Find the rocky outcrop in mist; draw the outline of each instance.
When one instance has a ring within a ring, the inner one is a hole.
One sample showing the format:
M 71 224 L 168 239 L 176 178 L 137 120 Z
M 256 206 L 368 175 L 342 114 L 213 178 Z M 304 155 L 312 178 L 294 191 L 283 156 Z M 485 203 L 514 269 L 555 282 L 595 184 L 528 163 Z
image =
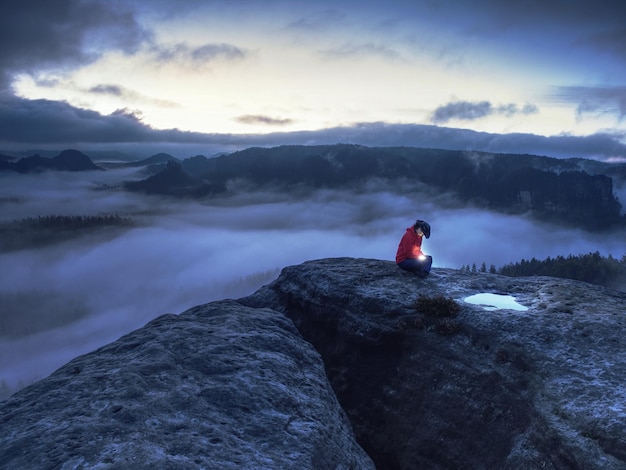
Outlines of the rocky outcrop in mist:
M 173 172 L 171 167 L 165 168 L 162 175 L 126 185 L 129 190 L 178 196 L 201 196 L 224 193 L 233 181 L 250 190 L 259 189 L 284 191 L 308 189 L 355 189 L 373 182 L 392 191 L 450 194 L 463 203 L 507 213 L 528 213 L 537 218 L 596 230 L 626 223 L 621 214 L 622 207 L 614 192 L 614 181 L 621 184 L 626 178 L 626 166 L 580 159 L 560 159 L 530 155 L 497 154 L 484 152 L 403 147 L 367 147 L 358 145 L 338 144 L 314 146 L 282 146 L 271 148 L 251 148 L 210 159 L 199 156 L 181 161 L 179 172 Z
M 424 280 L 404 272 L 388 261 L 342 258 L 317 260 L 285 268 L 276 280 L 246 298 L 208 303 L 178 315 L 164 315 L 119 340 L 71 362 L 47 378 L 23 390 L 0 405 L 0 460 L 4 466 L 86 467 L 181 468 L 263 468 L 492 469 L 626 469 L 626 387 L 625 294 L 580 282 L 544 277 L 518 278 L 437 268 Z M 483 293 L 512 296 L 527 310 L 477 305 L 464 301 L 469 296 Z
M 4 160 L 0 160 L 0 171 L 11 171 L 21 173 L 30 173 L 46 171 L 68 171 L 72 172 L 96 170 L 102 170 L 104 169 L 95 164 L 88 156 L 77 150 L 69 149 L 61 152 L 56 156 L 51 158 L 43 157 L 38 154 L 18 159 L 14 161 Z
M 224 188 L 218 184 L 212 184 L 205 181 L 200 181 L 186 173 L 179 162 L 172 161 L 168 161 L 164 169 L 149 177 L 143 180 L 124 182 L 124 188 L 131 191 L 138 191 L 148 194 L 184 197 L 188 196 L 197 197 L 203 197 L 212 194 L 223 192 Z
M 541 220 L 560 223 L 593 231 L 626 226 L 626 218 L 622 213 L 622 205 L 613 190 L 626 182 L 626 165 L 581 159 L 561 159 L 532 155 L 500 154 L 476 151 L 405 147 L 368 147 L 359 145 L 338 144 L 313 146 L 281 146 L 270 148 L 255 147 L 212 158 L 197 155 L 181 161 L 168 154 L 160 153 L 143 160 L 118 164 L 104 163 L 106 168 L 131 167 L 145 167 L 146 179 L 121 182 L 119 186 L 129 191 L 183 198 L 202 198 L 227 195 L 243 191 L 276 191 L 289 193 L 322 189 L 361 190 L 375 186 L 381 189 L 405 193 L 444 194 L 452 196 L 460 206 L 474 206 L 505 213 L 526 214 Z M 53 158 L 42 157 L 38 154 L 14 160 L 10 157 L 0 155 L 0 171 L 28 173 L 50 170 L 61 171 L 104 170 L 79 150 L 65 150 Z

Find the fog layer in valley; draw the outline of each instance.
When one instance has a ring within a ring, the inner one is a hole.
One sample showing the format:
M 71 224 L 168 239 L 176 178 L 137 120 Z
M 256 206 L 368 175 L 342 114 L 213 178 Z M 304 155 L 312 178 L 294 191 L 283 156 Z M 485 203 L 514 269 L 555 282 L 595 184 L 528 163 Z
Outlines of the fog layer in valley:
M 507 216 L 469 208 L 453 208 L 446 197 L 427 198 L 415 193 L 397 194 L 380 190 L 359 193 L 320 190 L 305 197 L 267 192 L 201 201 L 177 200 L 141 196 L 117 190 L 100 189 L 102 184 L 113 185 L 122 180 L 141 177 L 137 170 L 110 170 L 105 172 L 73 173 L 47 173 L 36 175 L 0 174 L 1 222 L 46 215 L 91 215 L 114 214 L 130 217 L 138 224 L 133 228 L 105 235 L 76 238 L 49 247 L 0 254 L 0 398 L 48 374 L 71 359 L 114 340 L 164 313 L 179 313 L 192 306 L 218 299 L 243 297 L 275 278 L 283 267 L 312 259 L 347 256 L 393 260 L 399 239 L 416 218 L 426 219 L 432 226 L 432 237 L 424 242 L 425 251 L 434 256 L 434 266 L 456 268 L 473 263 L 499 266 L 526 258 L 588 253 L 596 250 L 605 255 L 623 256 L 623 234 L 603 235 L 540 224 L 523 217 Z

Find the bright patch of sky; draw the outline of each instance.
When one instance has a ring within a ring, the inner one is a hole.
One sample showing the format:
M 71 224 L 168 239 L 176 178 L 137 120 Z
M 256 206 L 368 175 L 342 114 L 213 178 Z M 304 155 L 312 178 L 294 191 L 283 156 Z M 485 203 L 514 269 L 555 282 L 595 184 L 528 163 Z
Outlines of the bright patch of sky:
M 251 127 L 236 120 L 237 115 L 266 115 L 289 120 L 289 129 L 312 129 L 360 121 L 429 122 L 429 111 L 450 100 L 473 101 L 488 99 L 501 106 L 513 103 L 521 108 L 531 98 L 523 93 L 524 88 L 547 86 L 545 71 L 532 78 L 531 60 L 526 49 L 510 50 L 510 45 L 494 40 L 491 46 L 475 39 L 464 40 L 459 30 L 436 30 L 443 25 L 426 26 L 417 18 L 402 21 L 393 14 L 387 16 L 396 23 L 377 24 L 375 19 L 364 20 L 358 11 L 309 7 L 302 10 L 228 8 L 222 5 L 217 8 L 192 10 L 169 21 L 152 16 L 147 23 L 154 32 L 159 51 L 146 47 L 132 55 L 106 54 L 97 62 L 78 69 L 52 85 L 42 86 L 25 76 L 14 85 L 20 96 L 58 99 L 107 114 L 124 107 L 141 110 L 144 122 L 158 128 L 175 128 L 205 132 L 246 132 Z M 541 134 L 590 131 L 589 126 L 575 121 L 571 109 L 542 111 L 533 117 L 492 115 L 478 122 L 452 120 L 461 127 L 492 132 L 534 131 Z M 113 83 L 121 91 L 117 94 L 93 93 L 94 86 Z M 207 54 L 201 60 L 196 52 L 204 46 Z
M 48 28 L 41 43 L 57 45 L 42 60 L 35 59 L 45 53 L 16 38 L 12 47 L 0 50 L 11 54 L 0 66 L 5 68 L 12 90 L 22 99 L 48 99 L 108 115 L 124 108 L 153 129 L 176 129 L 206 133 L 258 134 L 326 129 L 366 122 L 444 126 L 499 134 L 530 133 L 542 136 L 570 135 L 583 136 L 605 131 L 620 140 L 625 133 L 626 62 L 621 52 L 626 41 L 619 17 L 625 8 L 613 3 L 609 9 L 581 0 L 573 0 L 565 10 L 558 2 L 509 3 L 492 0 L 359 2 L 251 1 L 177 2 L 133 0 L 114 11 L 112 4 L 95 0 L 87 5 L 73 0 L 62 0 L 76 16 L 58 14 L 46 23 L 50 11 L 41 6 L 40 22 Z M 66 51 L 53 31 L 73 29 L 76 47 Z M 92 41 L 119 32 L 119 21 L 125 21 L 124 37 L 118 41 Z M 15 6 L 19 19 L 38 12 Z M 107 21 L 93 22 L 93 7 Z M 81 21 L 81 14 L 92 21 Z

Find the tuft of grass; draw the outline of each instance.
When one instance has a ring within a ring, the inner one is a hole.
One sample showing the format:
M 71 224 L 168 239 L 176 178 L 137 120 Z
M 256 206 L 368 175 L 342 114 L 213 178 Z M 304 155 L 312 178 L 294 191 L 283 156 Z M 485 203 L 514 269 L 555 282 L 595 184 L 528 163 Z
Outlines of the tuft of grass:
M 454 299 L 440 295 L 429 297 L 422 294 L 418 298 L 415 305 L 417 312 L 423 316 L 423 326 L 428 326 L 428 331 L 435 331 L 440 334 L 445 336 L 455 334 L 461 330 L 461 324 L 455 319 L 461 310 L 460 306 Z
M 435 329 L 439 334 L 444 335 L 451 335 L 456 333 L 460 331 L 460 325 L 458 321 L 454 319 L 448 317 L 446 318 L 442 318 L 437 321 Z
M 422 294 L 419 297 L 416 302 L 416 310 L 421 313 L 431 316 L 440 318 L 449 317 L 453 318 L 457 316 L 461 309 L 459 304 L 454 299 L 440 295 L 429 297 Z

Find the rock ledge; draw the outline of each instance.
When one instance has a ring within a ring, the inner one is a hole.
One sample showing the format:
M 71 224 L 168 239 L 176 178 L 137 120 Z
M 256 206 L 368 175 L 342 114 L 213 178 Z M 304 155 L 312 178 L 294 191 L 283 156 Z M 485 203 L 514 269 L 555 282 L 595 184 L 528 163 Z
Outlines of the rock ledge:
M 626 469 L 626 294 L 587 284 L 554 278 L 516 278 L 438 268 L 425 280 L 399 270 L 392 261 L 340 258 L 317 260 L 285 268 L 276 280 L 246 298 L 208 303 L 177 315 L 167 314 L 108 345 L 72 361 L 51 375 L 0 403 L 0 468 L 59 468 L 380 469 Z M 439 329 L 439 318 L 424 310 L 420 299 L 446 298 L 459 306 L 455 328 Z M 489 310 L 463 300 L 480 292 L 511 296 L 528 310 L 501 309 Z

